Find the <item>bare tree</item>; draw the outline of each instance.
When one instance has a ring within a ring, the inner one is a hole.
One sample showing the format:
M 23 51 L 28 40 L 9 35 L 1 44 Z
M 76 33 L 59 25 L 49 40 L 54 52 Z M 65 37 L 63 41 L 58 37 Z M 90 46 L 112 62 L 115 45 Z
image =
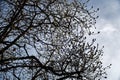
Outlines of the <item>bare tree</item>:
M 99 10 L 93 10 L 93 7 L 89 8 L 87 6 L 88 1 L 76 0 L 2 0 L 0 3 L 0 58 L 0 73 L 2 74 L 2 78 L 6 80 L 40 80 L 62 80 L 67 79 L 71 80 L 75 79 L 82 80 L 98 80 L 104 78 L 106 78 L 106 73 L 101 61 L 101 57 L 103 52 L 102 49 L 98 49 L 98 44 L 94 45 L 95 39 L 90 40 L 89 43 L 87 37 L 93 33 L 90 29 L 94 27 L 96 20 L 97 16 L 95 16 L 95 13 Z

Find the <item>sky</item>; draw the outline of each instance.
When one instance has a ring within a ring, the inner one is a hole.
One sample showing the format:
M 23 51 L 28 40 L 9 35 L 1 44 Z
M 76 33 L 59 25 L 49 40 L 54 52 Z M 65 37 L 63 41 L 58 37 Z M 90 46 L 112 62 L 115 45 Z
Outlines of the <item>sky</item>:
M 107 71 L 108 75 L 108 79 L 106 80 L 120 80 L 120 0 L 91 0 L 89 4 L 93 5 L 95 9 L 96 8 L 100 8 L 100 11 L 96 13 L 99 17 L 96 24 L 97 30 L 99 30 L 101 33 L 96 36 L 97 40 L 98 43 L 103 46 L 104 44 L 103 62 L 105 66 L 111 64 L 112 64 L 111 68 L 108 70 Z
M 89 4 L 94 6 L 94 8 L 100 8 L 100 11 L 96 14 L 100 17 L 97 20 L 96 26 L 98 31 L 99 29 L 100 33 L 101 34 L 95 35 L 95 36 L 97 40 L 97 41 L 102 47 L 104 44 L 103 62 L 105 67 L 106 66 L 110 64 L 112 64 L 111 68 L 107 70 L 108 75 L 108 79 L 106 80 L 120 80 L 120 0 L 91 0 Z

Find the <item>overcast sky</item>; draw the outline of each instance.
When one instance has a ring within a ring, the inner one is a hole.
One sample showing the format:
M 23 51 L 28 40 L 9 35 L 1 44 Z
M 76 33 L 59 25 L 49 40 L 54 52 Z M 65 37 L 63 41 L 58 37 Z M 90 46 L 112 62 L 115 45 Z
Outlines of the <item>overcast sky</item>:
M 94 7 L 95 8 L 100 8 L 100 12 L 99 10 L 98 15 L 100 16 L 98 20 L 97 19 L 97 23 L 96 25 L 97 29 L 101 31 L 102 32 L 98 35 L 97 36 L 97 42 L 101 44 L 99 45 L 103 45 L 105 46 L 104 51 L 104 65 L 107 65 L 111 63 L 112 64 L 111 68 L 108 72 L 108 79 L 106 80 L 120 80 L 120 0 L 91 0 L 91 2 L 90 2 Z

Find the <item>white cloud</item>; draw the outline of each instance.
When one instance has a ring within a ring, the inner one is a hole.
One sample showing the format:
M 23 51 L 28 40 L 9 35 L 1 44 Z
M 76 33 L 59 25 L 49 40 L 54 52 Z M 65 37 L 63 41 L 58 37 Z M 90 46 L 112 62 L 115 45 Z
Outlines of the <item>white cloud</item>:
M 118 31 L 119 30 L 115 27 L 117 26 L 113 24 L 108 20 L 103 18 L 98 20 L 96 25 L 98 30 L 99 31 L 100 31 L 103 37 L 111 37 L 111 35 L 115 35 Z
M 99 30 L 103 33 L 109 35 L 114 34 L 112 33 L 117 32 L 117 29 L 111 24 L 105 24 L 103 29 Z
M 95 7 L 99 7 L 100 9 L 100 11 L 98 13 L 100 17 L 99 18 L 97 21 L 96 28 L 97 26 L 97 30 L 101 31 L 101 35 L 100 33 L 97 37 L 97 39 L 100 45 L 104 45 L 105 46 L 104 50 L 103 59 L 104 57 L 103 61 L 104 65 L 107 65 L 111 63 L 112 64 L 111 69 L 108 70 L 108 79 L 106 80 L 120 80 L 120 62 L 119 64 L 120 58 L 120 46 L 119 48 L 120 44 L 120 0 L 90 0 L 93 1 L 94 4 L 93 5 L 95 4 Z

